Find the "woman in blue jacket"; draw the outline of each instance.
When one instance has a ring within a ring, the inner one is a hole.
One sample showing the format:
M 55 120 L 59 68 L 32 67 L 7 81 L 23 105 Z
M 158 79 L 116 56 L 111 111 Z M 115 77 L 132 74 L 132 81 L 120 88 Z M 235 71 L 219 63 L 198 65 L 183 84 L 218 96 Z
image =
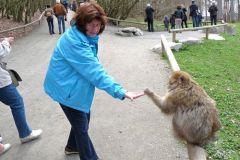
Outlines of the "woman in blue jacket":
M 73 22 L 71 26 L 58 41 L 51 59 L 45 79 L 44 86 L 45 91 L 51 98 L 59 103 L 71 125 L 71 129 L 68 141 L 64 151 L 67 154 L 79 153 L 80 159 L 83 160 L 97 160 L 98 158 L 93 145 L 88 134 L 90 115 L 90 110 L 95 90 L 95 87 L 105 91 L 113 97 L 123 100 L 125 97 L 132 100 L 143 95 L 143 93 L 128 92 L 111 77 L 106 72 L 98 60 L 97 54 L 99 34 L 101 34 L 105 28 L 106 20 L 106 16 L 102 8 L 94 2 L 87 2 L 80 6 L 72 20 Z

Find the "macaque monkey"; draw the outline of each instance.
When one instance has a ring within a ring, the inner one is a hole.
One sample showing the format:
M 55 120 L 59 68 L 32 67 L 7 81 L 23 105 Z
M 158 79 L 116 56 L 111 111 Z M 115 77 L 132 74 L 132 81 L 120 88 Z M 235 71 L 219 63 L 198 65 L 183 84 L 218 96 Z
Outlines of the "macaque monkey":
M 166 114 L 173 114 L 172 125 L 173 123 L 173 128 L 177 137 L 186 141 L 191 144 L 197 145 L 201 147 L 216 140 L 215 135 L 216 131 L 220 129 L 221 125 L 219 119 L 215 101 L 211 98 L 208 95 L 191 77 L 188 73 L 181 71 L 174 71 L 169 80 L 168 88 L 168 92 L 165 96 L 161 97 L 159 96 L 149 89 L 145 89 L 145 94 Z

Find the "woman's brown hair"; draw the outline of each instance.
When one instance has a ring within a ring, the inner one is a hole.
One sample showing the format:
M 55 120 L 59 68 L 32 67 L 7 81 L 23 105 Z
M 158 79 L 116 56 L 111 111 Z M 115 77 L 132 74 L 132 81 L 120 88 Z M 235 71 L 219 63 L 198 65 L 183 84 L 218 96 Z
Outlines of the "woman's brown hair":
M 91 1 L 90 2 L 86 2 L 80 5 L 80 6 L 76 12 L 76 13 L 72 19 L 75 24 L 80 31 L 84 33 L 86 33 L 86 24 L 91 22 L 91 21 L 95 20 L 95 19 L 100 21 L 101 23 L 101 27 L 98 34 L 100 34 L 104 31 L 106 23 L 107 23 L 107 18 L 105 13 L 101 6 L 96 3 L 97 2 Z

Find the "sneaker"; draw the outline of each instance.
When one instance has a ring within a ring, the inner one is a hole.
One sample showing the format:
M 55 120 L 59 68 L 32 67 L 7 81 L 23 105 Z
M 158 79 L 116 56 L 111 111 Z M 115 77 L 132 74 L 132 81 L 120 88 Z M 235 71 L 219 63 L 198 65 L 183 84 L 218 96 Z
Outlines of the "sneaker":
M 79 152 L 75 149 L 70 148 L 72 147 L 67 147 L 66 145 L 65 150 L 65 154 L 68 155 L 75 154 L 79 154 Z
M 11 145 L 9 144 L 3 144 L 3 149 L 4 150 L 0 151 L 0 155 L 4 153 L 10 149 L 11 147 Z
M 20 138 L 21 142 L 21 143 L 25 143 L 35 139 L 39 138 L 43 131 L 40 129 L 36 129 L 38 130 L 32 130 L 31 134 L 29 136 L 22 138 Z

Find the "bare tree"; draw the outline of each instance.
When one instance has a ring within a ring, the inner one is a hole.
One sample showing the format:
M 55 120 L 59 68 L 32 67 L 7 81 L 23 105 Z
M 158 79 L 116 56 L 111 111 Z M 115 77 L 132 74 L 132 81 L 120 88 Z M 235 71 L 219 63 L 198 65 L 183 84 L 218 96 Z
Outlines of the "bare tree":
M 50 3 L 54 0 L 0 0 L 0 14 L 2 18 L 7 17 L 8 19 L 12 19 L 13 21 L 22 22 L 28 23 L 31 22 L 32 18 L 37 11 L 40 10 L 42 11 L 45 7 L 46 4 L 52 4 Z
M 133 8 L 139 1 L 140 0 L 98 0 L 97 2 L 103 7 L 108 16 L 114 18 L 121 19 L 123 20 L 127 18 L 130 12 Z
M 222 0 L 219 0 L 217 4 L 218 12 L 218 19 L 223 19 L 223 5 Z
M 240 0 L 238 0 L 238 21 L 240 21 Z
M 235 16 L 234 3 L 235 1 L 234 0 L 230 0 L 230 12 L 229 10 L 230 14 L 230 20 L 231 22 L 235 22 L 236 20 Z

